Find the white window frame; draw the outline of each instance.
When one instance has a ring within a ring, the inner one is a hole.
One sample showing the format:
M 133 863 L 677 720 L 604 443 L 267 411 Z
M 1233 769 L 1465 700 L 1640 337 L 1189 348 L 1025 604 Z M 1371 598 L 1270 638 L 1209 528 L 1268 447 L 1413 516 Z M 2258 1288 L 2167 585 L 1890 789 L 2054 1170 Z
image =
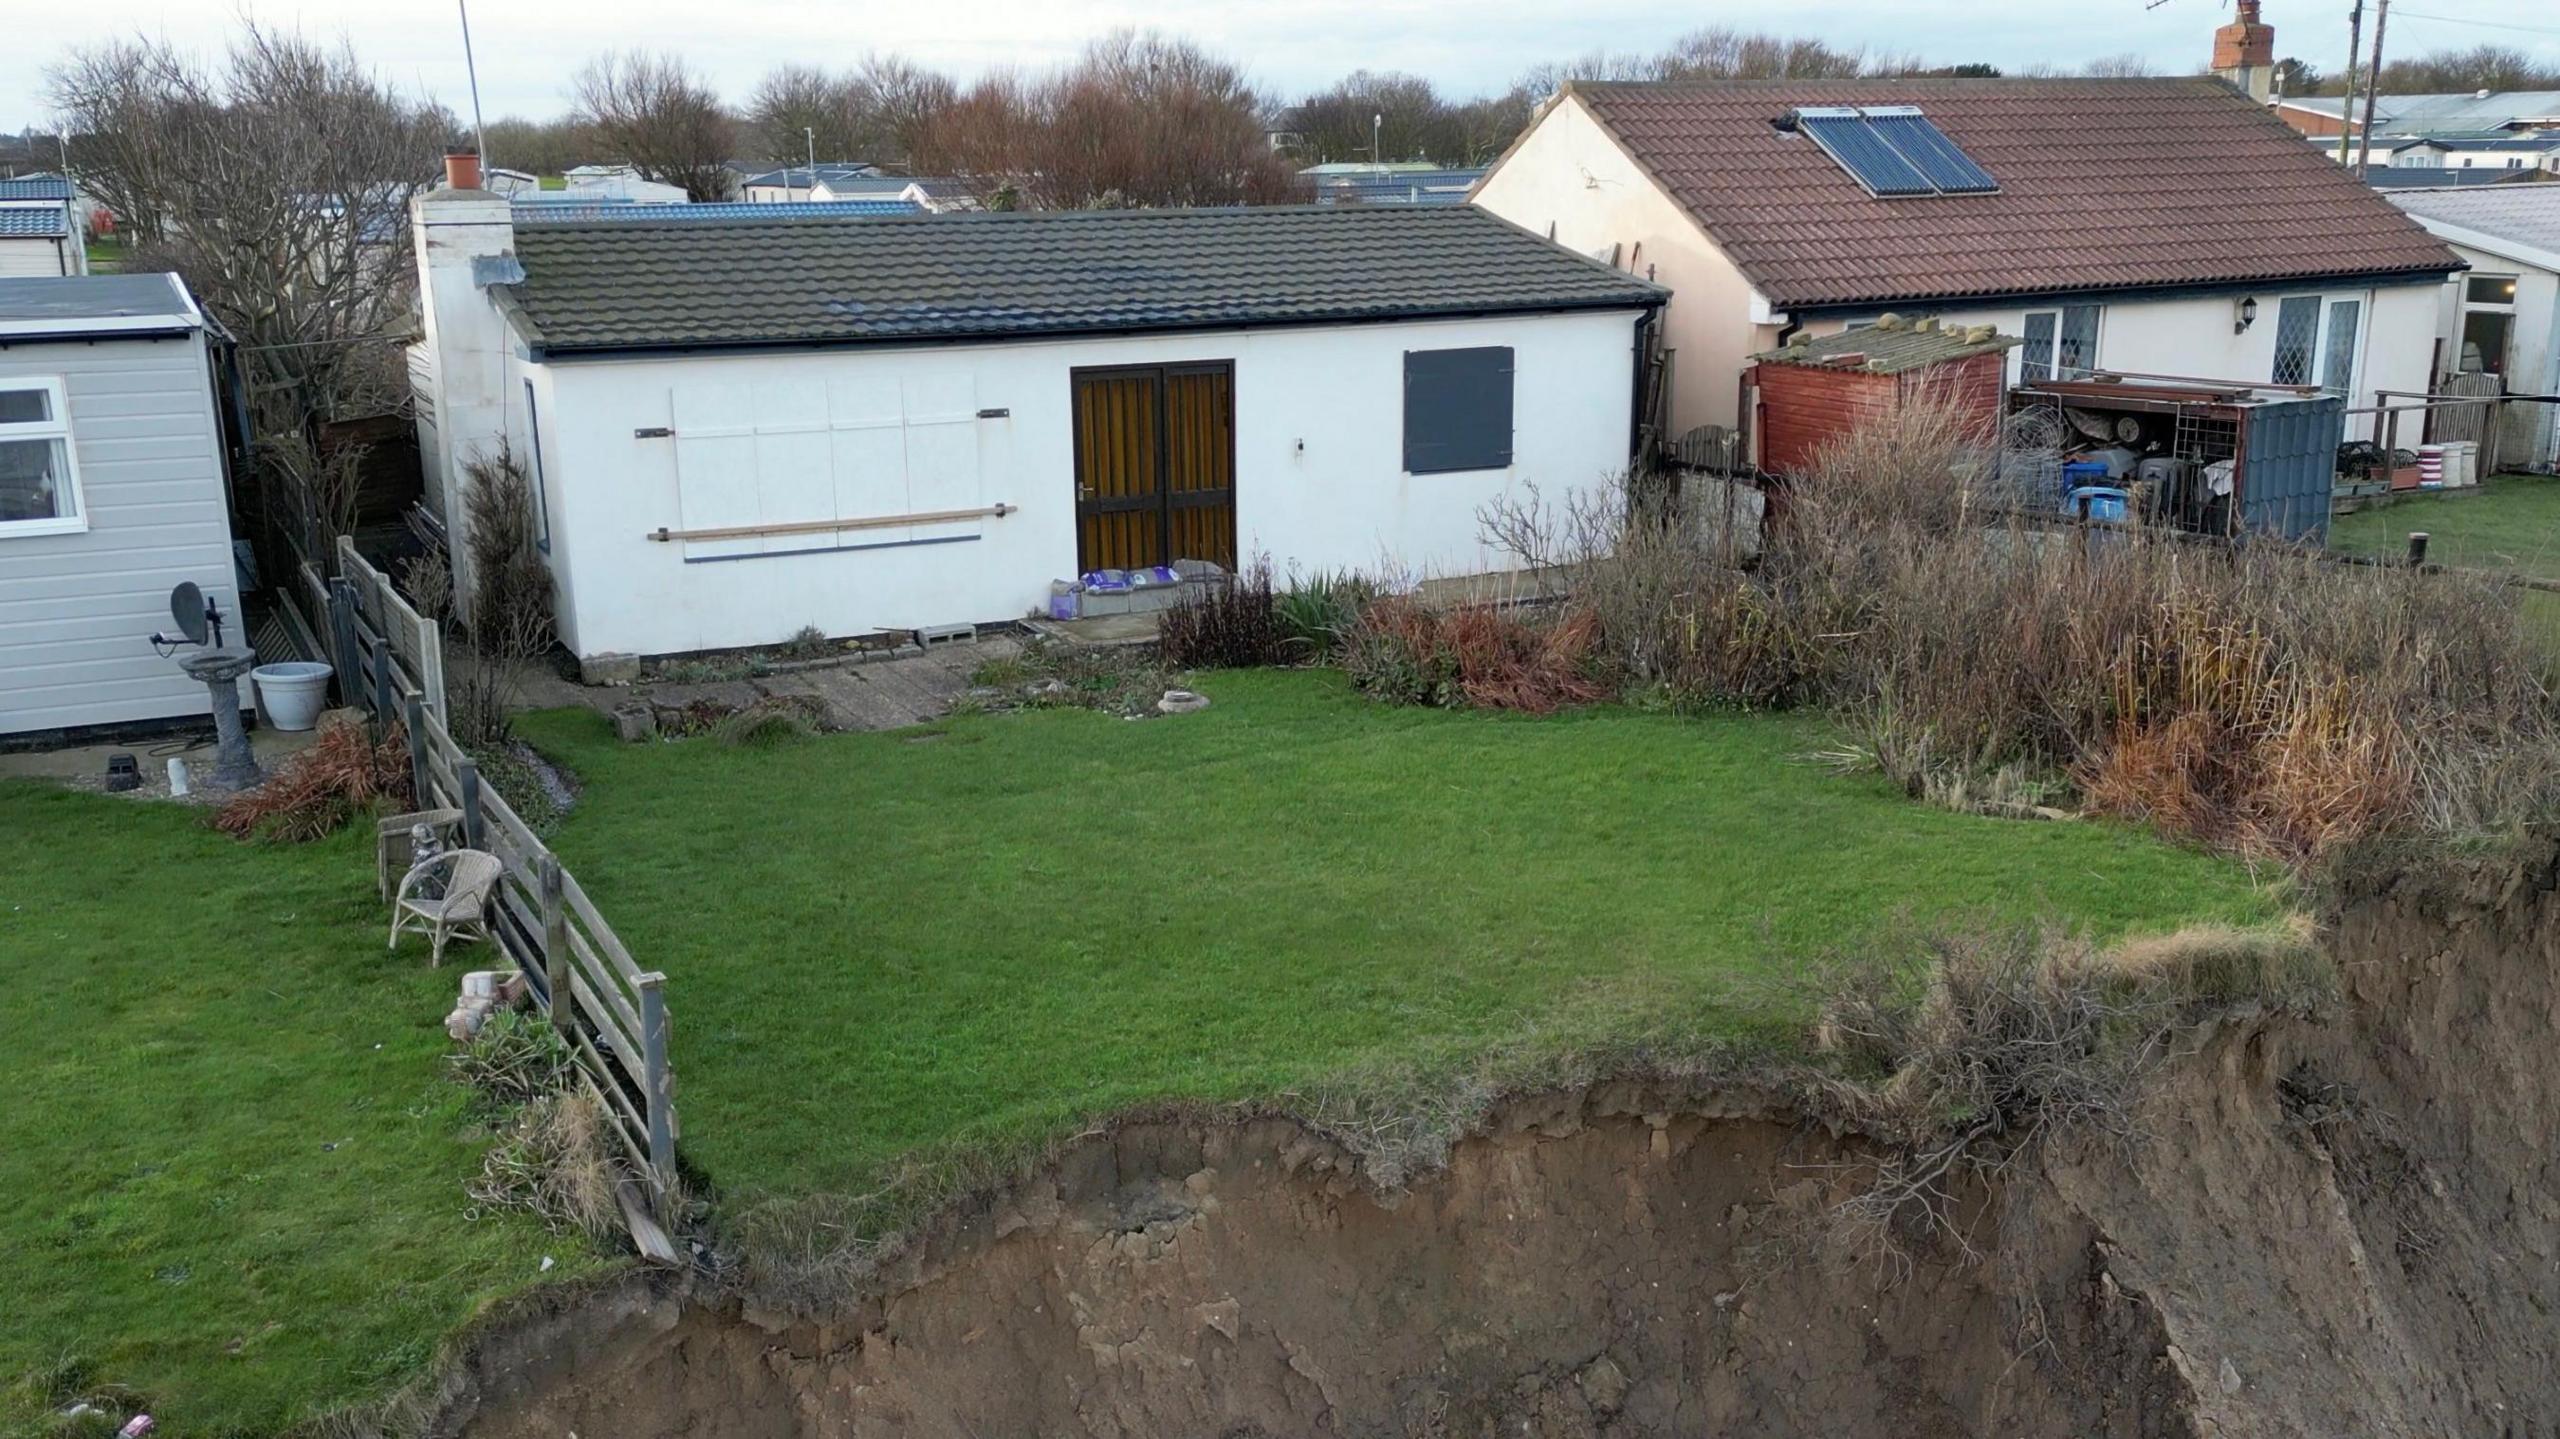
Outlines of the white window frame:
M 0 391 L 40 391 L 50 395 L 50 420 L 34 422 L 0 422 L 0 442 L 15 440 L 58 441 L 62 446 L 67 508 L 63 515 L 42 519 L 0 520 L 0 540 L 27 537 L 85 532 L 90 528 L 69 413 L 67 387 L 60 377 L 14 376 L 0 378 Z
M 2026 321 L 2038 315 L 2050 316 L 2052 324 L 2050 350 L 2045 363 L 2047 374 L 2040 376 L 2027 375 L 2026 349 L 2023 344 L 2017 348 L 2016 381 L 2022 383 L 2038 380 L 2084 380 L 2098 373 L 2097 357 L 2101 347 L 2107 306 L 2095 301 L 2074 301 L 2063 304 L 2037 307 L 2023 313 L 2019 334 L 2026 334 Z M 2080 365 L 2067 368 L 2062 362 L 2065 318 L 2068 312 L 2085 309 L 2095 312 L 2088 339 L 2089 348 Z

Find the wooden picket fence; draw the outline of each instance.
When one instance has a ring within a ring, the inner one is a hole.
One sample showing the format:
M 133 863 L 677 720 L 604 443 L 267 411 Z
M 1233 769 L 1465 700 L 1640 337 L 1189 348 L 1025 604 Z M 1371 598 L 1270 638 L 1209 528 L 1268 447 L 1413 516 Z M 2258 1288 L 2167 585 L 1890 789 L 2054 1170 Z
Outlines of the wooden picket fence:
M 490 926 L 492 940 L 524 975 L 533 1001 L 572 1048 L 581 1084 L 599 1104 L 642 1186 L 626 1186 L 624 1209 L 643 1254 L 670 1263 L 676 1255 L 658 1219 L 676 1192 L 674 1080 L 669 1064 L 664 974 L 641 969 L 579 883 L 478 768 L 448 731 L 440 628 L 409 605 L 382 573 L 341 540 L 327 604 L 334 653 L 346 696 L 381 729 L 396 723 L 405 731 L 418 807 L 459 811 L 464 844 L 499 856 L 504 869 Z

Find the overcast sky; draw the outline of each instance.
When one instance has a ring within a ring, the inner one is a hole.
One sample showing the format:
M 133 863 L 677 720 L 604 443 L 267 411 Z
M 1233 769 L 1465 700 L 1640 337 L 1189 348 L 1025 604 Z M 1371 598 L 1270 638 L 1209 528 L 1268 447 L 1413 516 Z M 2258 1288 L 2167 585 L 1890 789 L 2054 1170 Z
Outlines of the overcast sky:
M 1153 27 L 1189 35 L 1245 63 L 1258 86 L 1289 94 L 1321 86 L 1354 67 L 1416 71 L 1458 95 L 1501 88 L 1529 65 L 1595 50 L 1650 50 L 1710 23 L 1812 36 L 1840 45 L 2013 67 L 2044 60 L 2069 67 L 2094 57 L 2136 51 L 2171 73 L 2191 71 L 2207 58 L 2210 31 L 2230 16 L 2228 0 L 2097 0 L 2004 4 L 1988 0 L 1500 0 L 1198 0 L 1187 5 L 1148 0 L 719 0 L 469 0 L 485 114 L 552 115 L 565 107 L 565 80 L 587 54 L 614 45 L 680 51 L 738 100 L 767 68 L 787 60 L 848 65 L 870 49 L 898 52 L 966 76 L 993 66 L 1041 67 L 1071 56 L 1087 37 L 1115 26 Z M 436 95 L 468 118 L 463 52 L 453 0 L 121 0 L 105 5 L 13 3 L 0 60 L 0 128 L 19 129 L 48 119 L 42 69 L 69 47 L 139 30 L 210 52 L 245 10 L 263 19 L 348 38 L 392 80 Z M 2560 62 L 2560 8 L 2514 0 L 2422 0 L 2391 15 L 2392 53 L 2495 42 Z M 2278 49 L 2334 71 L 2344 59 L 2346 0 L 2265 0 L 2264 15 L 2278 30 Z

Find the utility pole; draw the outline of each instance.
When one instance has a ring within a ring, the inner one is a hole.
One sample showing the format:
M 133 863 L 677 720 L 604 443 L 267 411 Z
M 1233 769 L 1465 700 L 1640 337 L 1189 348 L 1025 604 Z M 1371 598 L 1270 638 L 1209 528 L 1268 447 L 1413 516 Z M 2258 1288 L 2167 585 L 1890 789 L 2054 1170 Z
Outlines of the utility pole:
M 2350 49 L 2344 72 L 2346 86 L 2340 116 L 2340 127 L 2337 160 L 2343 168 L 2349 161 L 2351 136 L 2354 128 L 2354 111 L 2357 88 L 2357 71 L 2361 50 L 2361 24 L 2363 12 L 2363 0 L 2354 0 L 2350 13 Z
M 1373 128 L 1372 155 L 1373 165 L 1383 173 L 1384 167 L 1381 146 L 1381 138 L 1383 118 L 1382 113 L 1373 113 Z
M 804 137 L 807 147 L 807 153 L 810 199 L 814 201 L 814 189 L 816 183 L 814 149 L 814 126 L 804 126 Z
M 2357 173 L 2360 180 L 2365 179 L 2370 166 L 2370 145 L 2384 49 L 2384 41 L 2390 0 L 2377 0 L 2376 22 L 2371 53 L 2362 123 Z
M 483 184 L 487 184 L 487 170 L 491 162 L 485 140 L 485 127 L 482 120 L 481 105 L 476 76 L 476 61 L 473 54 L 468 23 L 467 0 L 457 0 L 466 60 L 466 71 L 468 76 L 474 114 L 475 145 L 479 153 L 483 174 Z

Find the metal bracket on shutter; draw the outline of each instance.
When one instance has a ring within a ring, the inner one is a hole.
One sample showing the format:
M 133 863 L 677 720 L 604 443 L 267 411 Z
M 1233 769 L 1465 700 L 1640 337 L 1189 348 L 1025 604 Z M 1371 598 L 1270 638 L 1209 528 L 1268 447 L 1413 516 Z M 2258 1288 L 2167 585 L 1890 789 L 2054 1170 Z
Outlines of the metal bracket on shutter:
M 635 428 L 634 435 L 636 439 L 674 438 L 675 434 L 673 427 L 663 426 Z
M 976 413 L 976 417 L 980 419 L 990 419 L 1009 418 L 1010 414 L 1009 408 L 1001 407 L 979 409 Z

